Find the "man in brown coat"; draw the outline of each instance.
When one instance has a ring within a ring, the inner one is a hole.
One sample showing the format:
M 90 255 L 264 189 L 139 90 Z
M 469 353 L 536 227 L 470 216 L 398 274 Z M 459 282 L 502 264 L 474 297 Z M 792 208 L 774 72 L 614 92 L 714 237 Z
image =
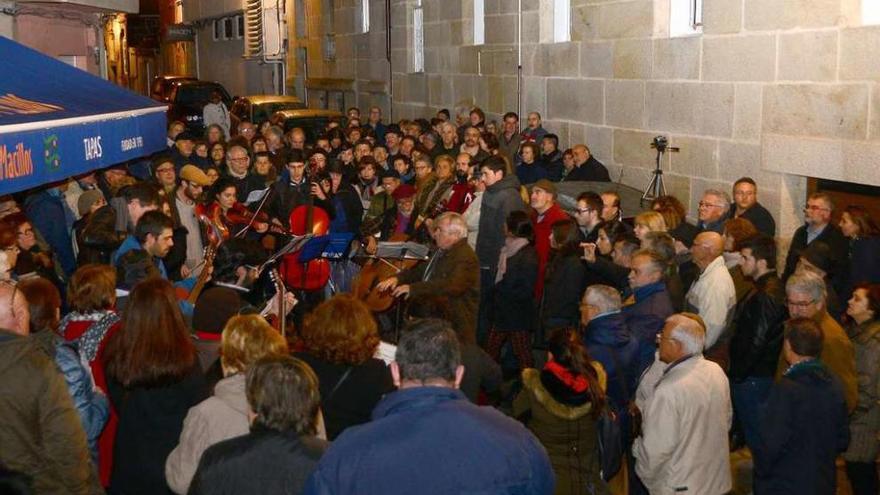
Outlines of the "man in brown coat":
M 848 411 L 853 412 L 858 400 L 858 379 L 855 366 L 855 352 L 852 343 L 844 330 L 829 314 L 826 307 L 826 289 L 824 280 L 814 273 L 803 270 L 794 273 L 786 282 L 786 294 L 789 313 L 792 318 L 810 318 L 818 323 L 823 332 L 823 344 L 819 359 L 842 381 Z M 777 370 L 777 379 L 782 376 L 788 366 L 781 354 Z
M 34 494 L 90 494 L 103 493 L 91 459 L 85 433 L 62 376 L 51 359 L 39 349 L 37 341 L 29 338 L 29 314 L 27 302 L 22 293 L 6 283 L 0 285 L 0 402 L 0 465 L 32 478 Z
M 393 290 L 394 297 L 401 296 L 408 297 L 412 304 L 419 304 L 419 300 L 426 295 L 443 298 L 448 302 L 452 323 L 462 342 L 475 343 L 475 330 L 479 297 L 479 263 L 474 250 L 467 244 L 467 225 L 461 215 L 453 212 L 447 212 L 440 215 L 434 220 L 433 237 L 438 248 L 427 262 L 420 264 L 382 282 L 376 287 L 380 290 Z

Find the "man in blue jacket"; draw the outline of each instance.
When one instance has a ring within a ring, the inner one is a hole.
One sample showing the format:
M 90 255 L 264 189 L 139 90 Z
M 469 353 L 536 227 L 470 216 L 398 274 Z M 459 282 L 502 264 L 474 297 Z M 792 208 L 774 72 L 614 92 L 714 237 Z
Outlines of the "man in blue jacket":
M 350 428 L 337 438 L 323 457 L 304 490 L 306 494 L 418 494 L 422 495 L 463 493 L 510 494 L 553 494 L 554 477 L 547 453 L 536 438 L 521 424 L 492 408 L 475 406 L 457 389 L 465 372 L 461 364 L 459 344 L 454 332 L 444 320 L 418 320 L 406 330 L 400 340 L 391 370 L 394 381 L 399 390 L 386 396 L 374 409 L 371 423 Z
M 674 313 L 673 306 L 664 280 L 665 262 L 661 255 L 651 250 L 640 250 L 633 254 L 629 279 L 629 284 L 633 291 L 633 304 L 624 307 L 623 314 L 631 334 L 639 343 L 638 375 L 653 362 L 656 349 L 656 335 L 662 331 L 666 319 Z

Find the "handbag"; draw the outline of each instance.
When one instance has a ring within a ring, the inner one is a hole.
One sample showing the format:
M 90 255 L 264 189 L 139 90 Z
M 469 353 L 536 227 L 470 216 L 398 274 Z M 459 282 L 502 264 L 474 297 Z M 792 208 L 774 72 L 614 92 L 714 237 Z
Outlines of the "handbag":
M 597 433 L 600 468 L 599 474 L 603 481 L 608 482 L 620 471 L 622 463 L 624 440 L 619 415 L 613 411 L 612 407 L 607 405 L 600 414 L 597 421 Z

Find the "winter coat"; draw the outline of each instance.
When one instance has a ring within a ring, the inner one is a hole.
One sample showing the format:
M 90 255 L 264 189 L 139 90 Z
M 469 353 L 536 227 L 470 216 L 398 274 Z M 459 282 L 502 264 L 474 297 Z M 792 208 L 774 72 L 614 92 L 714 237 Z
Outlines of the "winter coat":
M 487 188 L 482 197 L 479 220 L 479 235 L 476 242 L 476 250 L 480 267 L 488 268 L 494 272 L 496 267 L 501 249 L 505 241 L 504 226 L 508 215 L 513 211 L 526 211 L 526 206 L 520 194 L 520 184 L 515 175 L 507 175 Z
M 192 370 L 178 382 L 150 388 L 141 387 L 126 389 L 112 377 L 107 376 L 111 400 L 119 414 L 119 423 L 114 446 L 113 465 L 110 482 L 110 490 L 115 494 L 154 494 L 166 491 L 165 470 L 165 460 L 178 442 L 185 418 L 190 408 L 205 399 L 204 378 L 198 363 L 194 363 Z
M 656 335 L 661 332 L 667 318 L 675 312 L 665 283 L 661 281 L 656 283 L 637 288 L 633 293 L 635 303 L 623 307 L 623 316 L 627 326 L 633 338 L 638 342 L 639 348 L 636 370 L 636 377 L 652 363 L 656 349 Z
M 24 211 L 33 226 L 43 237 L 52 249 L 58 260 L 65 275 L 69 276 L 76 270 L 76 259 L 73 252 L 73 247 L 67 222 L 65 211 L 68 207 L 58 195 L 51 194 L 49 189 L 30 194 L 24 201 Z
M 421 263 L 398 274 L 399 284 L 410 284 L 410 304 L 417 304 L 420 299 L 428 296 L 440 299 L 439 302 L 447 304 L 451 321 L 461 340 L 465 342 L 475 342 L 475 331 L 480 291 L 480 276 L 479 263 L 474 252 L 467 243 L 467 239 L 462 239 L 443 253 L 438 253 L 428 280 L 423 280 L 425 272 L 430 262 Z
M 599 316 L 591 320 L 585 329 L 582 338 L 590 357 L 601 364 L 607 376 L 607 397 L 610 404 L 618 411 L 622 410 L 634 396 L 639 376 L 637 366 L 639 354 L 639 342 L 631 336 L 622 313 L 616 312 Z
M 306 352 L 301 352 L 293 355 L 308 364 L 314 371 L 319 380 L 319 384 L 322 410 L 327 432 L 327 438 L 332 441 L 347 428 L 368 422 L 372 411 L 383 396 L 393 390 L 393 381 L 388 367 L 379 359 L 371 358 L 364 363 L 354 366 L 329 362 Z M 352 370 L 345 376 L 348 369 Z
M 83 364 L 74 345 L 66 342 L 53 331 L 47 329 L 31 335 L 38 343 L 42 349 L 55 363 L 58 370 L 64 378 L 70 395 L 81 421 L 89 446 L 93 460 L 98 461 L 98 440 L 109 418 L 109 400 L 100 389 L 95 388 L 91 370 Z
M 836 225 L 829 223 L 817 237 L 812 242 L 820 241 L 826 243 L 835 257 L 834 263 L 837 269 L 831 271 L 831 273 L 839 274 L 843 272 L 839 269 L 843 264 L 849 249 L 849 242 Z M 790 276 L 795 272 L 801 253 L 808 246 L 807 241 L 807 230 L 806 225 L 803 225 L 794 232 L 786 259 L 785 266 L 785 271 L 782 277 L 783 282 L 787 281 Z
M 611 182 L 610 176 L 606 167 L 593 156 L 591 155 L 587 161 L 571 170 L 568 175 L 564 177 L 563 182 L 580 181 L 603 182 Z
M 750 377 L 770 377 L 774 375 L 782 348 L 784 323 L 788 316 L 785 291 L 774 271 L 760 277 L 756 280 L 753 288 L 742 302 L 738 303 L 733 320 L 733 330 L 730 345 L 730 364 L 729 375 L 733 381 L 740 381 Z
M 177 446 L 173 449 L 165 462 L 165 476 L 169 487 L 177 494 L 186 494 L 202 456 L 206 449 L 224 440 L 247 434 L 249 430 L 248 405 L 245 393 L 245 374 L 239 373 L 220 380 L 214 388 L 214 395 L 193 407 L 187 412 Z
M 716 363 L 704 359 L 702 355 L 695 355 L 668 365 L 657 359 L 643 376 L 638 389 L 636 402 L 643 415 L 642 435 L 635 440 L 632 447 L 636 473 L 652 495 L 674 495 L 680 493 L 699 495 L 720 495 L 728 492 L 732 485 L 729 454 L 728 431 L 731 425 L 732 411 L 728 381 L 724 373 Z
M 538 162 L 536 161 L 530 164 L 522 163 L 516 167 L 516 174 L 521 184 L 532 184 L 538 181 L 538 180 L 548 178 L 546 169 Z
M 850 462 L 874 463 L 880 451 L 880 394 L 880 320 L 875 319 L 850 328 L 850 334 L 855 348 L 856 358 L 856 370 L 858 374 L 859 394 L 857 405 L 850 418 L 850 444 L 843 457 Z
M 844 303 L 850 299 L 855 286 L 861 283 L 880 283 L 880 258 L 877 254 L 880 250 L 880 236 L 850 240 L 846 270 L 847 275 L 845 285 L 840 293 L 840 300 Z
M 470 403 L 461 391 L 440 386 L 425 386 L 401 389 L 386 396 L 373 411 L 371 422 L 346 430 L 328 449 L 304 490 L 306 495 L 395 494 L 445 495 L 456 493 L 498 493 L 547 494 L 553 491 L 554 479 L 547 453 L 536 438 L 519 423 L 490 407 L 480 407 Z
M 525 424 L 546 448 L 556 479 L 555 495 L 572 494 L 593 495 L 609 493 L 607 485 L 602 481 L 599 475 L 600 465 L 598 457 L 598 436 L 592 402 L 574 405 L 555 395 L 542 380 L 542 372 L 535 369 L 527 369 L 522 372 L 523 388 L 513 402 L 513 417 L 525 417 Z M 604 391 L 607 379 L 601 364 L 593 362 L 599 377 L 598 382 Z
M 507 157 L 511 164 L 514 164 L 518 162 L 520 158 L 519 153 L 522 140 L 520 132 L 518 130 L 511 135 L 510 139 L 507 139 L 503 130 L 498 133 L 499 150 L 498 148 L 499 153 Z
M 536 323 L 537 311 L 534 296 L 534 286 L 537 275 L 537 259 L 535 251 L 531 245 L 526 245 L 507 260 L 506 271 L 503 278 L 495 284 L 493 295 L 494 299 L 493 322 L 493 328 L 497 331 L 531 331 Z
M 847 426 L 847 411 L 840 382 L 820 360 L 813 360 L 800 363 L 790 368 L 771 390 L 763 411 L 759 444 L 754 453 L 755 474 L 754 483 L 755 495 L 774 494 L 829 495 L 835 494 L 836 476 L 835 458 L 847 446 L 849 434 Z
M 568 215 L 561 208 L 558 203 L 554 203 L 550 208 L 545 211 L 543 215 L 539 215 L 536 211 L 532 211 L 532 221 L 534 229 L 535 248 L 538 260 L 538 275 L 535 287 L 535 296 L 536 300 L 540 301 L 542 296 L 545 282 L 545 274 L 550 257 L 551 248 L 550 243 L 550 236 L 552 232 L 552 225 L 558 221 L 568 219 Z
M 580 320 L 580 313 L 579 309 L 581 298 L 586 287 L 586 266 L 576 254 L 564 255 L 557 255 L 551 261 L 547 270 L 544 294 L 541 309 L 541 318 L 543 322 L 551 322 L 563 320 L 569 325 L 576 326 Z
M 207 494 L 214 495 L 227 494 L 231 495 L 294 494 L 302 493 L 303 486 L 316 467 L 320 458 L 329 445 L 326 441 L 315 437 L 298 436 L 293 432 L 281 432 L 256 426 L 250 433 L 223 441 L 208 448 L 202 457 L 189 492 L 192 495 Z
M 858 377 L 856 372 L 854 347 L 844 330 L 826 311 L 816 316 L 816 320 L 822 330 L 823 336 L 823 344 L 821 353 L 819 357 L 822 362 L 841 381 L 849 412 L 853 411 L 858 401 Z M 777 380 L 781 378 L 788 366 L 780 352 L 776 374 Z
M 78 247 L 77 262 L 79 266 L 89 263 L 109 263 L 113 252 L 118 248 L 125 237 L 116 231 L 116 212 L 111 205 L 106 205 L 83 217 L 74 224 L 74 231 Z
M 0 425 L 0 465 L 32 477 L 34 494 L 77 494 L 90 495 L 103 492 L 98 479 L 97 472 L 92 462 L 85 433 L 63 377 L 58 371 L 56 365 L 41 348 L 37 341 L 0 329 Z

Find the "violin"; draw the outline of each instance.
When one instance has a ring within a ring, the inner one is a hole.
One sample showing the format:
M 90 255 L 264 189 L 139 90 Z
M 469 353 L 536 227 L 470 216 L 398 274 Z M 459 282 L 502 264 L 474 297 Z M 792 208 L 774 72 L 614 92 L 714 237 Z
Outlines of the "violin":
M 268 214 L 261 212 L 255 214 L 242 204 L 237 202 L 224 213 L 218 202 L 214 202 L 208 205 L 198 205 L 196 212 L 200 219 L 203 215 L 208 222 L 216 228 L 222 235 L 224 240 L 228 240 L 230 236 L 234 237 L 247 226 L 253 226 L 258 223 L 262 223 L 267 225 L 270 232 L 286 235 L 291 235 L 289 231 L 271 223 Z M 212 233 L 209 229 L 209 241 Z

